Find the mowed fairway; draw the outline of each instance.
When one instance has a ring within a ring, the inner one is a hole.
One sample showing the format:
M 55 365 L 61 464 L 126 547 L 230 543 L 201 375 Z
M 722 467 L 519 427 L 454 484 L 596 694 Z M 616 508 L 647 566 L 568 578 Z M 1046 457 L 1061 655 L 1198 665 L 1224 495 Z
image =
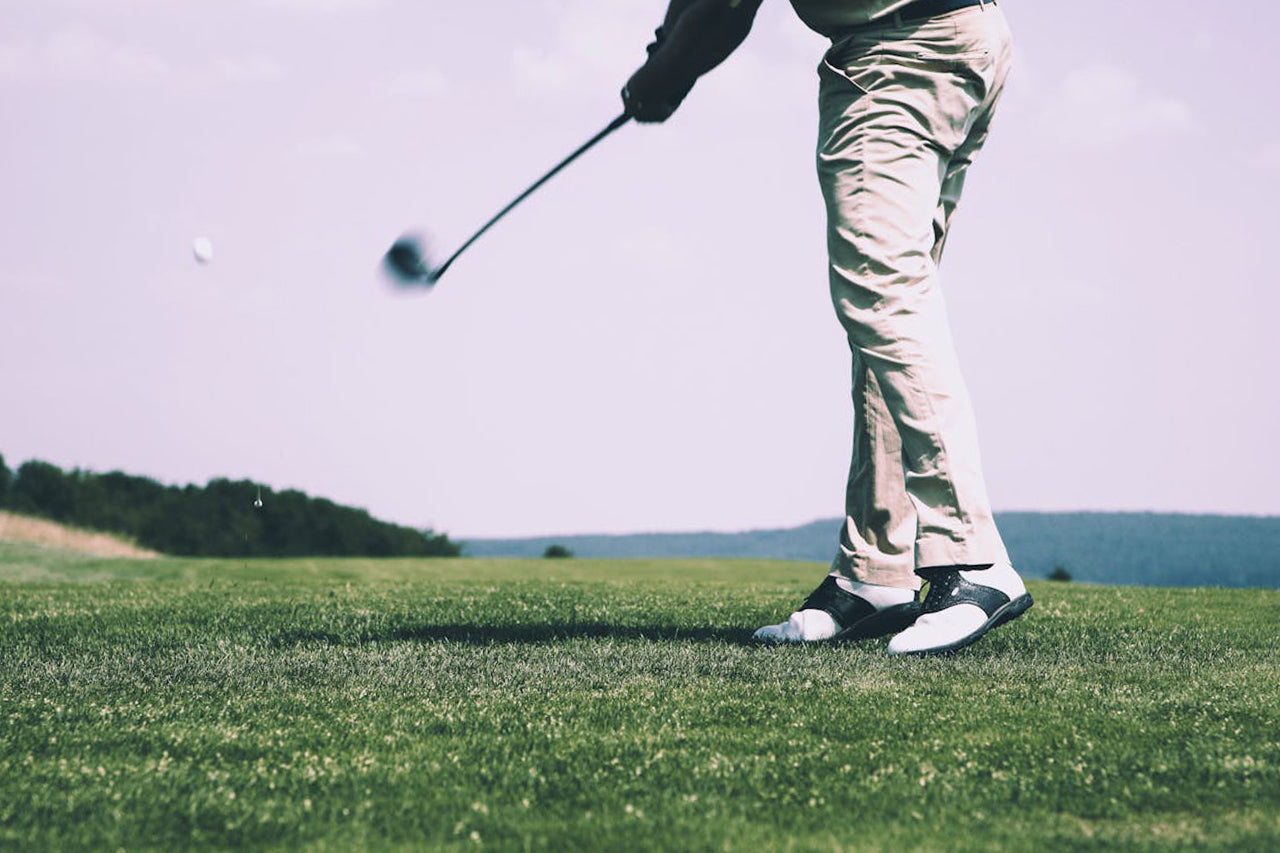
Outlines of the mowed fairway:
M 409 850 L 1280 850 L 1280 659 L 1276 639 L 1280 591 L 1108 588 L 1044 582 L 1031 585 L 1038 604 L 1027 616 L 950 659 L 888 659 L 882 641 L 799 648 L 760 648 L 746 642 L 753 627 L 782 617 L 822 578 L 823 566 L 754 561 L 422 560 L 100 560 L 0 543 L 0 847 L 18 850 L 210 849 Z

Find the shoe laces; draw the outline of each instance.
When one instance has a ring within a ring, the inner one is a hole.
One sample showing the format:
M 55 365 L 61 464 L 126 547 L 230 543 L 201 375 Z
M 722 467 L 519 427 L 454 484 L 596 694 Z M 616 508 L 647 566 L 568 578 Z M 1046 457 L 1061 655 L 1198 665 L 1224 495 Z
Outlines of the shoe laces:
M 927 613 L 942 608 L 945 602 L 953 596 L 962 579 L 958 570 L 950 567 L 919 569 L 916 573 L 928 583 L 928 589 L 922 605 L 922 610 Z

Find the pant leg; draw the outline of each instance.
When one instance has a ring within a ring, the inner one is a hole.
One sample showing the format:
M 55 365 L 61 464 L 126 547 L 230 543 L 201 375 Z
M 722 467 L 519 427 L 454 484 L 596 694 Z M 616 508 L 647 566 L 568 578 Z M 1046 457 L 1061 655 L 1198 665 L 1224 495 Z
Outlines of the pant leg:
M 911 514 L 915 517 L 914 565 L 991 564 L 1008 558 L 994 523 L 983 479 L 974 418 L 954 348 L 938 283 L 937 264 L 967 164 L 976 152 L 1007 72 L 1010 37 L 998 8 L 971 8 L 899 30 L 865 31 L 832 48 L 821 67 L 819 177 L 827 205 L 831 294 L 852 350 L 856 374 L 860 362 L 875 381 L 880 400 L 899 436 L 903 492 L 876 468 L 890 464 L 887 452 L 875 453 L 872 442 L 855 443 L 846 522 L 836 566 L 863 580 L 900 575 L 902 562 L 892 550 L 874 547 L 880 530 L 891 531 Z M 876 509 L 888 505 L 888 520 L 876 521 Z
M 845 499 L 845 520 L 840 533 L 838 548 L 831 571 L 863 582 L 905 588 L 918 588 L 919 583 L 914 573 L 914 545 L 917 525 L 914 508 L 907 494 L 902 463 L 902 443 L 892 417 L 885 406 L 878 379 L 855 348 L 852 360 L 852 398 L 854 413 L 852 452 Z
M 952 219 L 959 203 L 968 169 L 977 153 L 982 147 L 989 133 L 991 121 L 1000 92 L 998 90 L 988 107 L 977 115 L 973 125 L 965 140 L 948 161 L 935 214 L 934 225 L 935 242 L 931 255 L 936 265 L 940 264 Z

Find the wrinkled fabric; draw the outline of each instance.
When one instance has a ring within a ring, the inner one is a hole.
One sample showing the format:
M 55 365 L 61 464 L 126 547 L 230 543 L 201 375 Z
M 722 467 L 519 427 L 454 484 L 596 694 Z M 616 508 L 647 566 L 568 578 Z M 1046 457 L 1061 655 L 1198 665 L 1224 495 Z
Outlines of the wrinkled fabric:
M 854 437 L 846 495 L 846 516 L 832 570 L 861 582 L 917 588 L 916 567 L 1008 563 L 1008 555 L 995 524 L 982 472 L 976 424 L 949 327 L 937 268 L 970 163 L 984 142 L 1011 63 L 1011 35 L 1001 10 L 990 2 L 898 27 L 891 24 L 863 28 L 833 44 L 820 65 L 820 128 L 817 153 L 818 176 L 827 209 L 830 293 L 851 348 Z M 796 6 L 890 7 L 890 3 L 813 4 L 796 0 Z

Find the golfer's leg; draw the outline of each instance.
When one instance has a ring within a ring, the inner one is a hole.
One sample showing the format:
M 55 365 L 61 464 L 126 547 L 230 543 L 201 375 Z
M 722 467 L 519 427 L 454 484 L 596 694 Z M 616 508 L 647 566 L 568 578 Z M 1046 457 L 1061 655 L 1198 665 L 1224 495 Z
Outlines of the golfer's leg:
M 832 572 L 858 582 L 910 589 L 918 588 L 919 583 L 914 573 L 914 546 L 917 524 L 913 505 L 906 491 L 902 462 L 902 445 L 891 414 L 886 408 L 877 378 L 855 348 L 852 360 L 852 398 L 854 413 L 852 452 L 846 490 L 845 515 Z
M 831 294 L 852 349 L 874 375 L 902 442 L 905 489 L 917 515 L 916 566 L 977 565 L 1008 561 L 992 517 L 982 473 L 975 423 L 947 321 L 933 253 L 937 239 L 934 226 L 950 155 L 962 143 L 983 98 L 976 85 L 970 92 L 957 85 L 956 76 L 913 65 L 889 68 L 879 56 L 865 63 L 857 57 L 843 69 L 828 65 L 823 76 L 820 110 L 822 121 L 818 160 L 820 180 L 827 204 Z

